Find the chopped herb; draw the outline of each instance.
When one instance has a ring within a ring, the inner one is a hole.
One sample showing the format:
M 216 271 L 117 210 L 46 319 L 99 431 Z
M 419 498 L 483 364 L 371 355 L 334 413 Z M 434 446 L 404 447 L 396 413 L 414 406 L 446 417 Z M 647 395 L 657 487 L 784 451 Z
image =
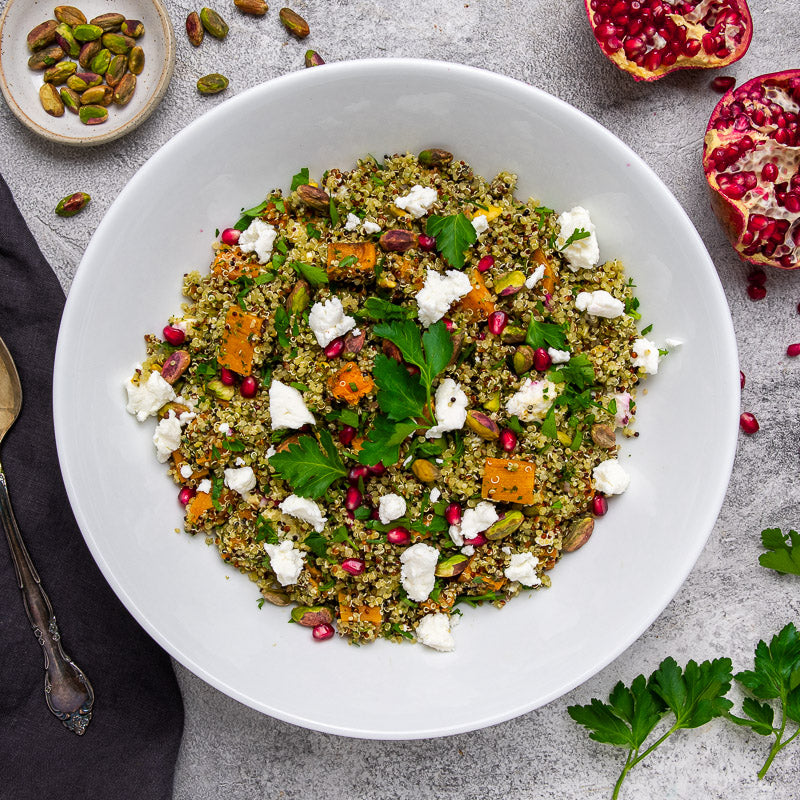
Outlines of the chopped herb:
M 653 327 L 652 323 L 641 330 L 640 334 L 641 336 L 645 336 L 651 332 L 653 328 Z
M 519 419 L 516 415 L 511 415 L 508 421 L 508 428 L 518 435 L 522 435 L 523 431 L 522 426 Z
M 227 439 L 222 442 L 222 447 L 230 452 L 242 452 L 246 450 L 244 443 L 240 441 L 236 440 L 227 440 Z
M 279 198 L 274 198 L 273 202 L 276 209 L 278 211 L 282 214 L 286 214 L 285 204 L 283 200 Z
M 224 487 L 224 483 L 222 477 L 215 476 L 212 481 L 212 487 L 211 498 L 213 507 L 217 510 L 221 510 L 222 507 L 220 501 L 220 497 Z
M 309 239 L 321 239 L 321 232 L 311 223 L 307 223 L 306 228 L 306 234 Z
M 289 445 L 288 449 L 275 454 L 270 460 L 270 464 L 283 479 L 287 481 L 297 496 L 315 498 L 322 496 L 333 482 L 347 475 L 348 471 L 342 462 L 329 432 L 323 428 L 318 431 L 320 447 L 316 439 L 309 435 L 302 436 L 295 442 Z
M 477 607 L 485 601 L 494 602 L 503 598 L 502 593 L 491 591 L 481 595 L 472 596 L 464 595 L 457 597 L 454 604 L 465 603 L 473 607 Z
M 293 176 L 291 186 L 291 191 L 296 191 L 300 185 L 307 185 L 310 179 L 309 168 L 304 166 L 298 173 Z
M 565 382 L 574 386 L 579 390 L 582 391 L 595 383 L 596 378 L 593 366 L 586 354 L 581 353 L 571 357 L 568 363 L 554 370 Z
M 800 575 L 800 534 L 794 530 L 790 530 L 785 536 L 779 528 L 764 529 L 761 534 L 762 544 L 768 551 L 759 556 L 759 562 L 762 566 L 784 574 Z
M 564 244 L 559 250 L 563 252 L 567 247 L 580 240 L 590 237 L 591 233 L 582 228 L 576 228 L 566 240 Z
M 254 286 L 260 286 L 270 282 L 274 280 L 276 276 L 274 272 L 266 272 L 258 275 L 254 280 Z
M 616 399 L 612 398 L 608 403 L 607 412 L 611 415 L 616 415 L 617 411 L 617 404 Z
M 426 229 L 427 235 L 435 238 L 437 248 L 446 262 L 453 268 L 462 269 L 465 262 L 465 249 L 477 241 L 477 234 L 470 220 L 462 212 L 454 215 L 443 216 L 431 215 L 427 218 Z
M 407 319 L 414 315 L 413 309 L 403 307 L 381 298 L 372 296 L 365 301 L 362 308 L 364 314 L 369 317 L 376 320 L 386 320 Z
M 358 462 L 372 467 L 379 462 L 386 464 L 396 463 L 399 459 L 399 452 L 400 446 L 407 437 L 417 430 L 419 425 L 412 420 L 406 420 L 394 422 L 383 416 L 379 415 L 375 419 L 373 427 L 358 454 Z
M 216 364 L 209 362 L 201 362 L 194 362 L 195 374 L 201 378 L 211 378 L 217 375 L 217 368 Z
M 309 388 L 306 384 L 299 382 L 295 381 L 288 384 L 299 391 L 304 392 L 309 390 Z
M 385 181 L 384 181 L 378 176 L 379 175 L 373 174 L 369 176 L 372 183 L 378 186 L 382 186 L 385 185 Z
M 325 415 L 326 420 L 331 421 L 339 421 L 346 425 L 349 425 L 356 428 L 359 426 L 359 416 L 357 411 L 347 408 L 332 411 Z
M 339 221 L 339 216 L 337 208 L 334 200 L 331 196 L 329 203 L 329 213 L 332 225 L 337 225 Z
M 303 543 L 317 556 L 321 558 L 327 558 L 328 541 L 319 533 L 313 531 L 308 534 Z
M 255 536 L 257 542 L 265 541 L 271 544 L 277 544 L 279 539 L 274 529 L 269 521 L 263 517 L 261 516 L 256 518 L 256 527 L 257 531 Z
M 659 348 L 658 353 L 659 351 L 659 356 L 662 357 L 669 355 L 669 350 L 667 349 Z
M 339 267 L 344 268 L 348 267 L 354 264 L 358 261 L 357 257 L 355 255 L 351 255 L 346 257 L 339 262 Z
M 561 350 L 569 350 L 565 334 L 565 326 L 554 323 L 537 322 L 535 319 L 531 318 L 526 335 L 525 343 L 536 349 L 542 348 L 546 349 L 550 347 Z
M 403 630 L 398 622 L 396 622 L 391 624 L 391 631 L 396 634 L 408 640 L 413 640 L 414 638 L 413 634 L 409 631 Z
M 278 343 L 281 348 L 287 349 L 291 347 L 291 342 L 287 334 L 290 324 L 290 319 L 288 313 L 283 306 L 278 306 L 275 311 L 274 316 L 274 322 L 278 339 Z
M 426 395 L 425 389 L 418 379 L 410 375 L 404 366 L 395 360 L 380 353 L 374 359 L 373 377 L 378 388 L 377 399 L 381 411 L 393 420 L 400 421 L 409 418 L 421 417 L 425 415 Z
M 542 434 L 550 438 L 557 438 L 557 427 L 555 419 L 555 407 L 552 405 L 546 414 L 542 422 L 541 429 Z
M 326 270 L 319 266 L 293 260 L 290 264 L 293 270 L 307 280 L 312 286 L 317 287 L 329 282 L 328 276 Z
M 637 310 L 640 305 L 640 300 L 636 297 L 635 297 L 625 299 L 624 308 L 624 313 L 634 319 L 637 320 L 641 319 L 641 315 Z
M 264 597 L 260 597 L 257 601 L 257 605 L 260 610 L 263 606 L 265 602 L 265 598 Z
M 535 208 L 534 212 L 539 216 L 538 225 L 539 229 L 540 228 L 544 227 L 546 221 L 545 218 L 549 215 L 554 213 L 553 209 L 544 206 L 540 206 Z

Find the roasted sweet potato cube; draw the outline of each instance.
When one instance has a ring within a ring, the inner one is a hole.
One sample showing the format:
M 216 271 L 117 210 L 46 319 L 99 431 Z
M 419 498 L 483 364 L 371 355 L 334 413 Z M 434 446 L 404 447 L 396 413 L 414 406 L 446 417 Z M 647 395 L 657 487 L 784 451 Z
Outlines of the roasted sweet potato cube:
M 260 336 L 264 323 L 264 319 L 252 314 L 247 313 L 235 308 L 230 308 L 226 317 L 225 331 L 223 335 L 217 360 L 220 366 L 231 370 L 243 376 L 250 376 L 255 345 Z
M 249 255 L 245 255 L 238 250 L 228 249 L 218 251 L 214 260 L 211 266 L 211 270 L 216 274 L 231 280 L 235 280 L 243 276 L 253 279 L 261 272 L 261 265 L 257 262 L 250 259 Z
M 474 319 L 481 320 L 486 320 L 495 309 L 494 299 L 492 294 L 488 289 L 481 274 L 477 269 L 473 269 L 470 274 L 470 281 L 473 288 L 455 307 L 459 309 L 471 312 Z
M 358 403 L 359 399 L 369 394 L 374 390 L 375 384 L 371 377 L 363 374 L 355 362 L 347 362 L 342 368 L 328 378 L 328 387 L 334 397 L 351 405 Z
M 374 273 L 377 257 L 376 245 L 372 242 L 337 242 L 329 244 L 327 252 L 327 273 L 330 280 L 362 282 L 374 278 Z
M 186 507 L 186 523 L 192 525 L 197 523 L 204 515 L 213 510 L 213 503 L 211 495 L 206 492 L 198 492 L 190 501 Z
M 535 467 L 534 462 L 510 459 L 486 458 L 484 469 L 482 487 L 482 497 L 493 502 L 504 502 L 531 505 L 534 501 Z
M 535 262 L 545 268 L 544 275 L 540 285 L 545 292 L 552 294 L 555 287 L 556 278 L 555 271 L 552 264 L 541 249 L 537 248 L 533 255 Z
M 351 606 L 347 604 L 347 596 L 343 593 L 339 593 L 338 597 L 339 605 L 339 617 L 342 623 L 348 623 L 352 621 L 357 621 L 368 622 L 376 626 L 381 624 L 382 620 L 382 612 L 380 607 L 361 605 Z M 354 619 L 357 615 L 359 620 Z

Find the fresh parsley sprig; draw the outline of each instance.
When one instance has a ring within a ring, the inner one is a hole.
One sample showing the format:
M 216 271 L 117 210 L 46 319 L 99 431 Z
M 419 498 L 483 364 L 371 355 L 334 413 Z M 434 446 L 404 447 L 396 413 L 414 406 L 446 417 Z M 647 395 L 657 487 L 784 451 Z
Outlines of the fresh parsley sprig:
M 554 323 L 539 322 L 531 318 L 526 334 L 525 343 L 535 349 L 542 348 L 546 349 L 550 347 L 561 350 L 569 350 L 566 338 L 564 326 Z
M 591 232 L 579 227 L 574 230 L 565 241 L 563 245 L 558 249 L 562 252 L 571 245 L 576 242 L 591 236 Z
M 338 453 L 330 433 L 323 428 L 318 431 L 319 445 L 315 438 L 309 435 L 302 436 L 285 450 L 274 454 L 270 459 L 270 464 L 282 478 L 290 484 L 294 493 L 302 497 L 317 498 L 324 494 L 331 484 L 336 480 L 347 475 L 347 471 Z
M 771 528 L 761 531 L 762 545 L 768 550 L 759 556 L 759 563 L 764 567 L 786 574 L 800 575 L 800 535 L 796 530 L 791 530 L 785 536 L 779 528 Z
M 470 220 L 462 213 L 442 217 L 431 213 L 426 223 L 426 234 L 436 239 L 436 247 L 446 262 L 455 269 L 463 269 L 465 262 L 465 250 L 477 241 L 477 234 Z

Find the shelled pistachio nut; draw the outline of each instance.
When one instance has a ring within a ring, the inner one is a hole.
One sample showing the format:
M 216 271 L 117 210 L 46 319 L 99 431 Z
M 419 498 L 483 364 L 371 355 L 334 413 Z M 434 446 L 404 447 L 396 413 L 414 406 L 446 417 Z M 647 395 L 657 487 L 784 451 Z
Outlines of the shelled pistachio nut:
M 84 192 L 76 192 L 61 199 L 57 204 L 55 208 L 55 212 L 58 216 L 65 217 L 70 217 L 75 215 L 88 205 L 90 201 L 90 195 Z
M 205 32 L 199 16 L 197 12 L 193 11 L 187 16 L 185 26 L 188 39 L 193 46 L 198 47 L 202 42 L 204 38 Z
M 590 515 L 579 519 L 572 523 L 562 540 L 562 550 L 565 552 L 573 552 L 577 550 L 581 547 L 588 541 L 592 534 L 594 526 L 594 520 Z
M 523 342 L 526 337 L 526 330 L 520 326 L 512 325 L 507 325 L 500 334 L 501 341 L 506 344 L 517 344 Z
M 291 613 L 291 619 L 295 622 L 305 627 L 314 627 L 320 624 L 330 624 L 333 620 L 333 614 L 326 606 L 298 606 L 293 609 Z
M 232 399 L 236 391 L 234 386 L 225 384 L 220 379 L 213 379 L 206 384 L 207 390 L 218 399 L 229 401 Z
M 489 441 L 498 439 L 500 431 L 498 424 L 487 415 L 473 409 L 469 409 L 465 422 L 467 428 L 483 439 Z
M 205 7 L 200 10 L 199 17 L 203 27 L 207 33 L 215 38 L 222 40 L 228 35 L 229 27 L 221 15 L 211 8 Z
M 71 88 L 68 85 L 61 88 L 59 93 L 61 99 L 64 104 L 65 108 L 69 110 L 73 113 L 77 114 L 80 107 L 80 96 L 77 91 Z
M 29 68 L 36 70 L 43 70 L 58 63 L 64 57 L 65 52 L 58 44 L 54 44 L 36 52 L 29 58 L 28 63 Z
M 514 270 L 504 275 L 500 276 L 494 280 L 494 290 L 496 294 L 503 297 L 510 296 L 517 293 L 524 287 L 526 278 L 525 273 L 519 270 Z
M 103 36 L 103 30 L 100 26 L 92 25 L 87 23 L 87 24 L 76 25 L 72 30 L 74 38 L 78 41 L 81 42 L 95 41 Z
M 79 111 L 79 117 L 82 123 L 89 125 L 93 125 L 105 123 L 108 118 L 108 112 L 105 107 L 94 105 L 87 105 L 81 107 Z
M 102 35 L 102 42 L 103 46 L 114 54 L 123 54 L 127 55 L 136 43 L 134 39 L 121 33 L 106 33 Z
M 308 306 L 310 302 L 310 285 L 304 280 L 300 279 L 295 284 L 287 296 L 285 304 L 286 311 L 290 314 L 301 314 Z
M 424 166 L 429 167 L 438 167 L 445 166 L 451 163 L 453 159 L 453 154 L 445 150 L 436 148 L 432 148 L 421 151 L 418 156 L 418 162 Z
M 299 198 L 304 205 L 319 211 L 328 211 L 330 204 L 330 197 L 326 191 L 320 187 L 307 184 L 301 184 L 296 190 Z
M 390 252 L 405 252 L 417 246 L 418 239 L 417 234 L 409 230 L 397 229 L 387 231 L 380 236 L 379 243 L 380 247 L 385 251 Z
M 135 75 L 141 74 L 144 68 L 145 62 L 145 57 L 143 49 L 139 46 L 135 46 L 131 50 L 128 56 L 128 69 Z
M 423 483 L 432 483 L 439 479 L 441 473 L 437 466 L 431 461 L 424 459 L 417 459 L 412 462 L 411 468 L 414 475 Z
M 366 331 L 359 329 L 358 334 L 351 332 L 345 336 L 344 344 L 344 348 L 343 352 L 346 354 L 357 354 L 363 349 L 366 339 Z
M 191 362 L 191 356 L 186 350 L 175 350 L 166 360 L 161 370 L 161 376 L 168 383 L 173 384 L 180 378 L 189 366 Z
M 81 48 L 78 58 L 79 64 L 87 70 L 90 66 L 92 59 L 99 53 L 102 48 L 102 43 L 98 40 L 94 40 L 96 41 L 84 43 Z
M 279 18 L 286 30 L 299 38 L 304 38 L 308 36 L 310 32 L 309 26 L 305 19 L 291 9 L 285 7 L 280 9 L 279 14 Z
M 306 69 L 315 66 L 323 65 L 325 62 L 321 56 L 316 51 L 312 50 L 306 50 L 304 61 Z
M 120 27 L 121 33 L 135 39 L 140 38 L 144 33 L 144 25 L 140 20 L 130 19 L 125 19 Z
M 114 12 L 108 12 L 95 17 L 90 20 L 90 24 L 94 25 L 103 29 L 104 32 L 114 32 L 120 29 L 120 27 L 125 20 L 125 16 L 122 14 Z
M 128 57 L 121 54 L 113 57 L 110 62 L 105 75 L 105 79 L 107 84 L 112 87 L 116 87 L 122 79 L 128 69 Z
M 262 16 L 266 14 L 268 10 L 268 4 L 262 0 L 234 0 L 234 4 L 238 9 L 244 13 L 256 16 Z
M 48 20 L 33 28 L 27 35 L 27 46 L 30 51 L 34 52 L 54 42 L 56 34 L 55 31 L 59 24 L 56 20 Z
M 56 41 L 66 54 L 73 58 L 77 59 L 80 53 L 81 45 L 74 37 L 71 28 L 62 23 L 57 27 L 56 37 Z
M 224 76 L 218 73 L 214 73 L 201 77 L 197 82 L 197 88 L 201 95 L 213 95 L 223 91 L 229 86 L 229 80 Z
M 77 72 L 67 78 L 66 82 L 68 87 L 78 92 L 83 92 L 90 88 L 100 85 L 102 82 L 102 76 L 92 72 Z
M 113 54 L 106 48 L 101 48 L 92 59 L 89 66 L 92 71 L 103 76 L 108 68 Z
M 290 604 L 290 600 L 287 594 L 279 588 L 279 585 L 274 588 L 265 588 L 261 589 L 261 594 L 267 602 L 280 607 L 284 607 Z
M 59 92 L 52 83 L 44 83 L 39 90 L 40 102 L 45 112 L 54 117 L 59 117 L 63 115 L 65 110 L 65 106 L 60 96 Z
M 77 63 L 70 61 L 64 61 L 46 69 L 43 76 L 45 82 L 57 85 L 66 83 L 67 79 L 77 71 Z
M 128 72 L 122 78 L 114 90 L 113 95 L 113 102 L 120 107 L 126 105 L 131 99 L 135 90 L 137 81 L 136 76 L 132 73 Z
M 487 401 L 483 403 L 483 408 L 490 412 L 495 412 L 499 411 L 500 405 L 500 392 L 495 392 L 497 393 L 492 394 Z
M 487 539 L 494 541 L 504 538 L 517 530 L 523 524 L 525 517 L 521 511 L 508 511 L 498 520 L 489 527 L 484 533 Z
M 77 7 L 66 5 L 62 5 L 54 7 L 54 15 L 59 22 L 67 24 L 71 26 L 78 26 L 87 22 L 85 15 Z
M 610 425 L 601 423 L 595 423 L 591 429 L 591 436 L 595 445 L 603 449 L 612 449 L 616 447 L 616 437 L 614 428 Z
M 535 357 L 535 351 L 531 346 L 525 345 L 518 346 L 512 356 L 512 365 L 515 372 L 520 375 L 530 370 L 534 363 Z
M 111 86 L 105 85 L 90 88 L 84 91 L 79 98 L 82 106 L 91 105 L 109 106 L 114 98 L 114 90 Z
M 462 573 L 468 564 L 469 558 L 465 555 L 459 554 L 450 557 L 440 562 L 436 565 L 435 572 L 435 577 L 446 577 L 444 578 L 454 577 Z

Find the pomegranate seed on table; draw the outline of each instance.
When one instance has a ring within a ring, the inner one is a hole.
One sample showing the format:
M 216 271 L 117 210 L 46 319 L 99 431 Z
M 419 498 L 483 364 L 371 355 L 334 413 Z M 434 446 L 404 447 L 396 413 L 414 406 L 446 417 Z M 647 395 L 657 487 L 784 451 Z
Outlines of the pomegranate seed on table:
M 743 389 L 745 385 L 745 374 L 740 369 L 740 389 Z
M 461 506 L 457 503 L 453 502 L 446 507 L 444 516 L 449 525 L 458 525 L 461 521 L 462 515 Z
M 487 320 L 488 331 L 494 335 L 498 336 L 502 333 L 506 326 L 509 318 L 507 313 L 501 310 L 490 313 Z
M 332 341 L 325 347 L 323 351 L 326 358 L 331 359 L 338 358 L 342 353 L 344 349 L 344 338 L 340 337 Z
M 757 301 L 762 299 L 767 295 L 766 287 L 754 284 L 750 284 L 747 288 L 747 293 L 751 300 Z
M 316 626 L 312 629 L 312 635 L 314 640 L 318 641 L 322 641 L 332 638 L 335 632 L 333 626 L 328 623 L 323 623 Z
M 247 376 L 242 381 L 240 388 L 240 394 L 246 398 L 252 398 L 257 394 L 258 388 L 258 382 L 254 376 Z
M 179 501 L 182 505 L 187 505 L 196 494 L 195 490 L 190 487 L 185 487 L 180 490 L 178 497 Z
M 232 385 L 235 383 L 236 379 L 235 373 L 230 370 L 226 368 L 222 368 L 220 372 L 220 379 L 223 384 L 228 385 Z
M 478 263 L 477 268 L 479 272 L 486 272 L 494 266 L 495 260 L 493 256 L 488 255 L 481 258 Z
M 222 231 L 220 240 L 223 244 L 231 246 L 235 245 L 238 243 L 241 233 L 242 232 L 235 228 L 227 228 Z
M 740 415 L 740 427 L 744 433 L 752 434 L 758 431 L 760 426 L 754 415 L 749 412 L 745 412 Z
M 349 446 L 355 438 L 357 431 L 353 426 L 345 425 L 340 431 L 338 435 L 338 439 L 343 446 Z
M 365 569 L 365 565 L 362 560 L 354 558 L 347 558 L 340 564 L 341 568 L 350 574 L 356 576 L 362 574 Z
M 722 94 L 723 94 L 735 86 L 737 80 L 732 76 L 718 76 L 711 81 L 710 84 L 711 89 Z
M 594 516 L 602 516 L 606 514 L 608 509 L 608 505 L 606 497 L 601 494 L 596 494 L 592 500 L 592 512 Z
M 766 282 L 767 276 L 763 269 L 758 268 L 749 273 L 748 278 L 748 283 L 752 285 L 760 286 L 764 286 Z
M 788 356 L 792 357 L 796 357 L 800 355 L 800 343 L 793 343 L 788 346 L 786 351 Z
M 386 537 L 388 542 L 395 545 L 405 545 L 410 543 L 411 537 L 409 531 L 403 527 L 396 527 L 387 532 Z
M 171 345 L 178 346 L 184 343 L 186 338 L 186 335 L 184 331 L 176 326 L 168 325 L 163 328 L 162 334 L 165 341 Z

